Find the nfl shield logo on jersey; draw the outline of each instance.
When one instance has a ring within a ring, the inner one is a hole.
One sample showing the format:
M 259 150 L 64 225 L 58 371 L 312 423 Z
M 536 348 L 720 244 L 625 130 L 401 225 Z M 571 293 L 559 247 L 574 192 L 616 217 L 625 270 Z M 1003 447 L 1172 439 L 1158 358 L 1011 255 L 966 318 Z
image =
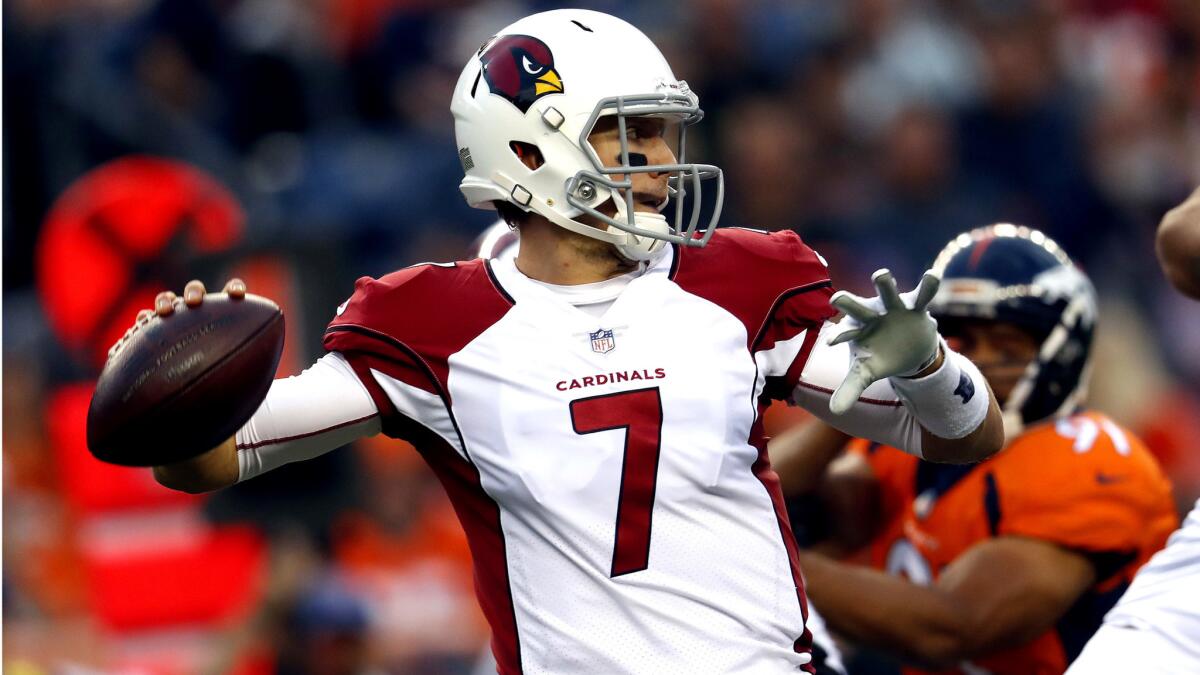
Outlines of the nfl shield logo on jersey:
M 595 332 L 589 333 L 592 348 L 594 352 L 602 354 L 608 353 L 614 349 L 615 343 L 612 330 L 599 329 Z

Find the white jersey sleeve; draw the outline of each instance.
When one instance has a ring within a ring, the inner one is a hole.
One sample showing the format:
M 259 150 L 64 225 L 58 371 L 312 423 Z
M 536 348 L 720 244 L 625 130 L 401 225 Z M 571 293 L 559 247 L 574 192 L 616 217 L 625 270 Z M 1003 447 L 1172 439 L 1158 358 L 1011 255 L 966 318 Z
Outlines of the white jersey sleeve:
M 852 408 L 843 415 L 835 415 L 830 411 L 829 402 L 834 391 L 847 375 L 851 361 L 848 342 L 830 346 L 828 341 L 841 330 L 837 324 L 827 322 L 822 326 L 793 391 L 793 401 L 826 423 L 848 434 L 905 450 L 920 457 L 922 425 L 904 405 L 887 378 L 877 381 L 867 388 Z
M 331 351 L 299 375 L 277 380 L 272 385 L 266 398 L 252 417 L 236 434 L 240 482 L 288 463 L 312 458 L 363 437 L 379 433 L 381 427 L 378 411 L 370 395 L 344 357 Z

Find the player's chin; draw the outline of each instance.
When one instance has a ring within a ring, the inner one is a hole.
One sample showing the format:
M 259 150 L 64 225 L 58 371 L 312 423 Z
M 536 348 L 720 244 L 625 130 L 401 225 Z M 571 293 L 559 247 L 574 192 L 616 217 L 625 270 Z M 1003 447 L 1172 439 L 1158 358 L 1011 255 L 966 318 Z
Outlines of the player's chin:
M 607 245 L 607 250 L 609 255 L 612 259 L 618 271 L 627 272 L 632 271 L 638 267 L 638 261 L 632 260 L 622 255 L 615 245 Z

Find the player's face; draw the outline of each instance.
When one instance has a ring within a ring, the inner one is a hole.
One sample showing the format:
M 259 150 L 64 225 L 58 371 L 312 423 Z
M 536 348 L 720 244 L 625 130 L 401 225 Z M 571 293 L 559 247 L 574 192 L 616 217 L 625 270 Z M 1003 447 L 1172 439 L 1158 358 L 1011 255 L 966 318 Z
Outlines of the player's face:
M 1015 325 L 996 322 L 974 321 L 942 322 L 942 332 L 951 348 L 966 356 L 977 365 L 990 384 L 999 403 L 1003 403 L 1007 398 L 1027 367 L 1037 355 L 1040 345 L 1033 335 Z
M 676 155 L 668 139 L 677 139 L 677 129 L 663 118 L 641 117 L 626 118 L 626 137 L 632 165 L 673 164 L 676 160 Z M 622 165 L 620 134 L 617 117 L 607 116 L 599 119 L 588 138 L 604 166 L 613 167 Z M 667 185 L 670 174 L 665 172 L 642 173 L 632 173 L 635 210 L 653 212 L 658 210 L 658 205 L 665 202 L 667 195 Z M 616 213 L 610 202 L 599 210 L 609 210 Z M 625 180 L 624 174 L 617 174 L 612 179 L 619 181 Z M 643 155 L 645 162 L 641 162 L 637 155 Z

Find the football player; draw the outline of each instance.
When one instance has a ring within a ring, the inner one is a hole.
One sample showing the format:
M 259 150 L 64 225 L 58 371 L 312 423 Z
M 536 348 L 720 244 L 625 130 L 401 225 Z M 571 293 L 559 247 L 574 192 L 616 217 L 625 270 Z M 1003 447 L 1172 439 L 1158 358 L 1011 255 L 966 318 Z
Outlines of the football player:
M 934 265 L 942 274 L 942 288 L 929 307 L 944 337 L 980 366 L 1003 405 L 1008 443 L 1000 453 L 974 466 L 937 465 L 874 442 L 859 441 L 831 473 L 823 492 L 851 505 L 875 504 L 878 521 L 865 552 L 871 567 L 840 562 L 816 553 L 801 554 L 810 598 L 837 633 L 937 672 L 1049 674 L 1062 673 L 1149 556 L 1161 547 L 1176 522 L 1169 482 L 1144 444 L 1105 415 L 1082 407 L 1097 305 L 1092 285 L 1054 242 L 1039 232 L 1010 225 L 995 225 L 958 236 L 943 251 Z M 836 433 L 810 429 L 771 441 L 785 488 L 810 486 L 812 475 L 791 476 L 789 466 L 811 465 L 845 440 Z M 842 529 L 835 524 L 829 531 L 837 535 L 863 531 L 861 525 Z M 1103 672 L 1148 672 L 1138 667 Z M 856 542 L 842 541 L 840 549 L 853 549 Z M 831 504 L 831 513 L 849 513 Z
M 827 630 L 821 617 L 810 604 L 808 610 L 806 627 L 811 635 L 812 645 L 812 666 L 817 675 L 847 675 L 839 647 Z M 519 250 L 519 239 L 512 228 L 505 221 L 500 220 L 488 227 L 476 240 L 472 248 L 473 257 L 489 259 L 495 261 L 513 258 Z M 495 672 L 495 663 L 489 650 L 477 665 L 475 672 Z
M 379 432 L 411 441 L 443 482 L 469 538 L 479 600 L 492 629 L 494 653 L 500 673 L 812 672 L 805 599 L 792 536 L 761 428 L 761 413 L 771 399 L 788 398 L 844 429 L 940 461 L 977 461 L 1000 449 L 1003 431 L 999 410 L 979 369 L 940 340 L 925 308 L 938 286 L 934 275 L 903 296 L 886 270 L 874 275 L 879 298 L 834 294 L 824 262 L 794 234 L 715 228 L 721 200 L 721 171 L 685 158 L 686 129 L 703 117 L 696 97 L 645 35 L 620 19 L 591 11 L 559 10 L 530 16 L 504 29 L 471 55 L 451 99 L 466 200 L 474 206 L 494 209 L 519 232 L 521 247 L 515 259 L 417 265 L 375 280 L 362 278 L 325 333 L 326 356 L 300 376 L 277 381 L 259 410 L 234 438 L 196 459 L 154 469 L 160 483 L 185 490 L 212 490 Z M 701 223 L 700 192 L 712 189 L 717 209 Z M 191 283 L 181 305 L 202 302 L 203 286 Z M 167 292 L 155 304 L 159 315 L 170 315 L 176 299 Z M 851 317 L 834 325 L 832 303 Z M 669 218 L 661 212 L 674 196 Z
M 1103 624 L 1068 671 L 1069 675 L 1094 675 L 1113 672 L 1132 672 L 1160 675 L 1200 671 L 1200 503 L 1199 499 L 1179 530 L 1172 534 L 1166 548 L 1155 555 L 1138 573 L 1131 586 L 1105 618 Z M 1158 230 L 1156 244 L 1159 260 L 1168 279 L 1179 291 L 1200 301 L 1200 188 L 1187 199 L 1165 215 Z

